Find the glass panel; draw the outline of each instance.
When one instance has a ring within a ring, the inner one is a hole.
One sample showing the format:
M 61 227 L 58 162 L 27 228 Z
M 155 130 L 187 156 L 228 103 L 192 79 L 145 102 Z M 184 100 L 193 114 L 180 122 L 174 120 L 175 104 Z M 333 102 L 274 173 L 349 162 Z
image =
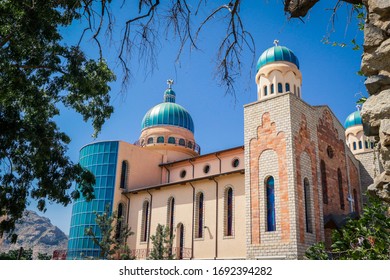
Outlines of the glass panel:
M 274 183 L 274 178 L 270 176 L 267 180 L 266 186 L 267 198 L 267 231 L 275 231 L 276 229 L 275 209 L 275 202 Z

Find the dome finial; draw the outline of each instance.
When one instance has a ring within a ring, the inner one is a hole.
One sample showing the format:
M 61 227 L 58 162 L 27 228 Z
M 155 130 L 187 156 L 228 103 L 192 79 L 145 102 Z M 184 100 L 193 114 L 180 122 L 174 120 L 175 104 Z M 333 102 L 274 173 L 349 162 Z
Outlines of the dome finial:
M 362 105 L 360 104 L 358 104 L 356 105 L 357 111 L 361 111 Z
M 174 84 L 174 80 L 173 79 L 169 79 L 167 80 L 168 88 L 171 89 L 172 88 L 172 84 Z
M 279 40 L 275 39 L 273 42 L 274 45 L 277 46 L 279 45 Z

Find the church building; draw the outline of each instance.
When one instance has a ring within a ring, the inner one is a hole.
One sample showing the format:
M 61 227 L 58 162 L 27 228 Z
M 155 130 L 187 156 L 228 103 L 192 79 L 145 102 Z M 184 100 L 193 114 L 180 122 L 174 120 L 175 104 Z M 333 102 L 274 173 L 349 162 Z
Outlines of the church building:
M 173 238 L 172 252 L 177 259 L 303 259 L 305 251 L 312 244 L 321 241 L 330 244 L 331 230 L 340 227 L 347 216 L 358 215 L 362 209 L 364 192 L 373 179 L 373 145 L 364 135 L 359 111 L 352 113 L 343 126 L 328 106 L 311 106 L 302 99 L 302 77 L 298 59 L 289 48 L 276 45 L 263 52 L 258 61 L 255 80 L 257 85 L 257 101 L 244 106 L 244 145 L 202 155 L 195 136 L 195 125 L 189 112 L 176 102 L 176 94 L 172 88 L 172 81 L 168 81 L 169 85 L 163 96 L 163 101 L 150 109 L 143 117 L 139 139 L 133 144 L 122 141 L 108 141 L 96 142 L 83 146 L 80 151 L 80 164 L 96 175 L 95 199 L 87 203 L 82 197 L 73 204 L 67 258 L 99 257 L 99 249 L 85 233 L 85 229 L 91 227 L 99 233 L 94 211 L 103 212 L 107 204 L 123 218 L 123 222 L 135 233 L 127 239 L 127 243 L 136 259 L 146 259 L 152 247 L 150 236 L 154 235 L 158 224 L 167 225 Z

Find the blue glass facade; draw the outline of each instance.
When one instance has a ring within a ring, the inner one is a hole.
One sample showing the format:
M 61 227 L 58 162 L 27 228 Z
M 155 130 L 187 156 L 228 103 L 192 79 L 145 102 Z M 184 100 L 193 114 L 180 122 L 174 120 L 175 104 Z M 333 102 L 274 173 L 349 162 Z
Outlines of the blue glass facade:
M 96 216 L 95 212 L 99 213 L 103 213 L 108 203 L 112 208 L 113 201 L 116 169 L 119 141 L 108 141 L 106 142 L 93 143 L 83 147 L 80 151 L 80 164 L 89 170 L 95 175 L 96 181 L 94 191 L 95 197 L 92 201 L 88 202 L 82 197 L 74 202 L 72 212 L 68 246 L 67 259 L 77 259 L 89 257 L 98 258 L 101 250 L 93 243 L 92 238 L 85 235 L 85 229 L 92 226 L 94 233 L 99 237 L 100 231 L 95 221 Z

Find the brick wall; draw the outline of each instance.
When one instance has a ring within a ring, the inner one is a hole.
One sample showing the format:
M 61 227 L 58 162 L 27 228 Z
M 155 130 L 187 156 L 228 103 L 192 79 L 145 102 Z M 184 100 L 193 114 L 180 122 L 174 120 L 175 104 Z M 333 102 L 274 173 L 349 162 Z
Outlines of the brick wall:
M 321 240 L 321 213 L 320 209 L 318 176 L 316 156 L 316 147 L 315 143 L 311 138 L 312 133 L 308 130 L 306 117 L 303 113 L 301 116 L 301 122 L 299 132 L 295 135 L 294 140 L 296 166 L 298 205 L 298 216 L 299 242 L 303 244 L 311 244 Z M 310 207 L 309 214 L 313 222 L 312 228 L 312 233 L 307 232 L 305 214 L 304 187 L 303 183 L 305 178 L 309 179 L 310 187 L 310 195 L 309 200 Z
M 319 160 L 324 160 L 326 167 L 327 188 L 328 200 L 328 204 L 324 203 L 324 215 L 331 214 L 347 214 L 349 209 L 347 199 L 348 191 L 348 187 L 345 148 L 345 143 L 343 137 L 339 138 L 342 127 L 336 128 L 334 123 L 334 119 L 329 110 L 325 109 L 319 117 L 320 117 L 317 128 Z M 338 170 L 341 172 L 342 190 L 342 201 L 340 201 L 339 181 Z M 342 205 L 344 205 L 344 209 L 342 209 Z M 329 151 L 330 148 L 332 152 Z
M 246 203 L 247 237 L 247 259 L 273 258 L 290 259 L 297 259 L 295 194 L 294 187 L 295 179 L 293 167 L 294 163 L 292 155 L 291 123 L 289 94 L 284 94 L 261 101 L 246 105 L 244 111 L 245 135 L 245 187 L 247 195 Z M 266 232 L 266 201 L 265 182 L 268 176 L 273 176 L 275 181 L 276 231 Z

